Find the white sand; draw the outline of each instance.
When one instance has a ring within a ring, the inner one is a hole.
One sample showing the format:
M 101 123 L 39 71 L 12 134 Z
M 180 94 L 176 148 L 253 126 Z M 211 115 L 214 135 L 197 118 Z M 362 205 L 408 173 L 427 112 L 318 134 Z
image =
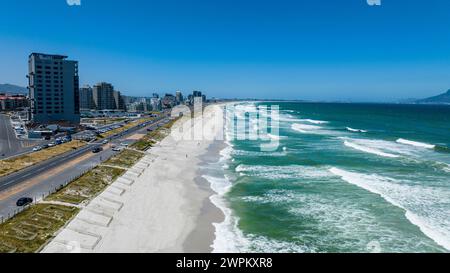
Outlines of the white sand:
M 200 161 L 199 157 L 206 153 L 213 141 L 209 140 L 195 141 L 182 140 L 177 142 L 170 135 L 158 145 L 150 150 L 148 155 L 98 197 L 91 202 L 75 219 L 44 248 L 43 252 L 69 252 L 73 251 L 110 253 L 121 252 L 185 252 L 183 246 L 187 238 L 196 228 L 203 210 L 211 192 L 195 182 Z M 215 126 L 215 121 L 210 114 L 219 114 L 223 108 L 216 105 L 208 108 L 204 121 L 204 128 L 215 133 L 220 133 L 219 126 Z M 212 245 L 213 230 L 200 237 L 208 241 L 198 245 Z M 191 243 L 191 251 L 203 252 L 208 250 L 201 247 L 192 249 Z M 182 133 L 191 134 L 191 130 Z

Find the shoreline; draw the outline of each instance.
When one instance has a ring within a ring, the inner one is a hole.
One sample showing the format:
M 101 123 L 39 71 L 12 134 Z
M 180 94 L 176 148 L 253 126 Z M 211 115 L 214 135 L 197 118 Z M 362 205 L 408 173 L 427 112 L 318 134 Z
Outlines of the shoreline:
M 199 156 L 200 162 L 197 167 L 197 172 L 195 182 L 200 189 L 205 189 L 208 193 L 207 199 L 205 198 L 200 214 L 197 219 L 197 223 L 195 227 L 186 239 L 183 245 L 184 253 L 192 253 L 205 252 L 209 253 L 213 252 L 213 245 L 216 238 L 216 229 L 214 225 L 216 223 L 222 223 L 225 219 L 225 215 L 219 207 L 218 207 L 212 202 L 211 197 L 217 194 L 212 188 L 210 182 L 203 177 L 207 172 L 202 168 L 209 164 L 217 162 L 220 158 L 220 152 L 225 145 L 222 141 L 220 142 L 214 142 L 208 147 L 207 151 L 203 155 Z
M 102 193 L 87 204 L 74 219 L 68 223 L 44 248 L 42 252 L 51 253 L 77 252 L 88 253 L 186 253 L 212 252 L 216 229 L 214 224 L 223 222 L 225 217 L 221 210 L 212 203 L 211 197 L 216 194 L 207 180 L 203 178 L 205 171 L 203 167 L 212 162 L 217 162 L 220 157 L 220 147 L 224 145 L 223 141 L 216 141 L 204 139 L 200 141 L 175 139 L 170 134 L 147 152 L 145 157 L 114 182 Z M 216 135 L 220 133 L 213 118 L 223 110 L 223 105 L 214 105 L 206 109 L 203 120 L 205 131 L 209 130 Z M 196 124 L 202 120 L 195 117 L 191 126 L 183 126 L 187 120 L 182 120 L 174 125 L 173 129 L 179 131 L 183 128 L 182 137 L 191 134 Z

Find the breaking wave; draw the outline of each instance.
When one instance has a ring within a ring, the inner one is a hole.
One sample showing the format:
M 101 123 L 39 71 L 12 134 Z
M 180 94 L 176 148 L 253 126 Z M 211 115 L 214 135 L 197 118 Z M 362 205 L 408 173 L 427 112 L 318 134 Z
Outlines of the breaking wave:
M 450 192 L 446 191 L 429 188 L 422 186 L 414 186 L 403 184 L 394 179 L 375 175 L 370 175 L 353 172 L 349 172 L 338 168 L 331 168 L 330 172 L 335 175 L 340 177 L 345 181 L 380 196 L 391 204 L 404 210 L 406 218 L 413 224 L 417 226 L 424 234 L 443 247 L 450 251 L 450 219 L 447 211 L 444 211 L 439 205 L 442 201 L 450 199 Z M 422 210 L 418 212 L 410 210 L 412 208 Z

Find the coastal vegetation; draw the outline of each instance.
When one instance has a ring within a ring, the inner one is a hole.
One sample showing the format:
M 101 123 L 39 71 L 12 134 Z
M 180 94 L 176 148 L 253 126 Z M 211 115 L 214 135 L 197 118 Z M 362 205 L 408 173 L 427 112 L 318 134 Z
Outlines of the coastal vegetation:
M 108 166 L 111 165 L 123 168 L 129 168 L 133 166 L 137 161 L 143 157 L 143 153 L 131 150 L 130 149 L 126 149 L 119 154 L 113 157 L 103 164 Z
M 83 142 L 78 140 L 73 140 L 73 141 L 52 147 L 39 151 L 9 159 L 4 160 L 0 160 L 0 177 L 12 174 L 25 168 L 50 159 L 86 145 L 87 144 Z
M 77 205 L 89 200 L 93 198 L 103 191 L 106 187 L 112 183 L 121 175 L 126 171 L 120 168 L 109 167 L 103 166 L 99 166 L 88 172 L 79 178 L 73 181 L 55 193 L 47 197 L 44 201 L 53 201 L 60 202 Z
M 174 120 L 169 123 L 160 127 L 154 131 L 150 132 L 129 149 L 126 149 L 68 184 L 60 188 L 48 196 L 42 201 L 29 206 L 13 217 L 0 224 L 0 253 L 26 253 L 39 252 L 55 235 L 60 230 L 72 219 L 75 217 L 83 206 L 102 192 L 118 178 L 126 172 L 126 169 L 131 167 L 135 164 L 144 156 L 143 152 L 144 148 L 139 149 L 140 145 L 150 145 L 145 150 L 169 134 L 170 128 L 177 120 Z M 61 145 L 54 148 L 59 148 L 64 145 Z
M 47 241 L 53 237 L 54 233 L 60 229 L 71 219 L 78 213 L 79 209 L 75 207 L 71 207 L 51 204 L 38 204 L 31 207 L 0 225 L 0 253 L 30 253 L 37 252 Z
M 154 118 L 142 118 L 128 123 L 124 125 L 124 126 L 110 131 L 100 135 L 101 138 L 106 138 L 114 135 L 119 134 L 127 130 L 144 123 L 154 120 Z
M 179 119 L 175 119 L 160 127 L 159 128 L 148 133 L 138 141 L 131 145 L 131 148 L 142 151 L 146 151 L 149 149 L 158 142 L 165 138 L 166 137 L 170 134 L 170 129 L 178 120 Z

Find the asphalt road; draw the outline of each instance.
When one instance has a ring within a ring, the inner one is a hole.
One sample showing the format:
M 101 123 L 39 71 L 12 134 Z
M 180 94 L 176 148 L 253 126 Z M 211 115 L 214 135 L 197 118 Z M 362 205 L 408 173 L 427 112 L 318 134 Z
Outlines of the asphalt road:
M 22 144 L 20 140 L 16 138 L 16 136 L 13 128 L 12 127 L 9 116 L 3 115 L 4 114 L 0 115 L 0 158 L 7 157 L 22 150 Z
M 42 198 L 42 196 L 47 194 L 54 189 L 77 176 L 107 160 L 115 154 L 110 147 L 103 151 L 88 158 L 75 166 L 63 170 L 52 175 L 48 175 L 45 179 L 34 184 L 4 198 L 0 198 L 0 217 L 7 217 L 19 209 L 16 205 L 16 201 L 22 197 L 31 197 L 35 200 Z M 27 168 L 23 170 L 0 179 L 0 194 L 6 190 L 24 183 L 35 177 L 49 173 L 56 168 L 77 158 L 92 152 L 95 147 L 103 146 L 99 140 L 98 142 L 90 144 L 72 152 L 68 153 Z M 145 134 L 148 128 L 155 129 L 158 124 L 169 120 L 165 117 L 145 127 L 134 127 L 116 137 L 110 139 L 112 144 L 117 144 L 124 143 L 131 144 L 136 141 L 130 140 L 126 140 L 128 136 L 134 133 L 140 133 Z
M 9 158 L 17 156 L 31 152 L 34 146 L 42 144 L 42 140 L 22 140 L 17 138 L 15 134 L 14 130 L 10 121 L 10 117 L 6 115 L 0 114 L 0 160 Z

